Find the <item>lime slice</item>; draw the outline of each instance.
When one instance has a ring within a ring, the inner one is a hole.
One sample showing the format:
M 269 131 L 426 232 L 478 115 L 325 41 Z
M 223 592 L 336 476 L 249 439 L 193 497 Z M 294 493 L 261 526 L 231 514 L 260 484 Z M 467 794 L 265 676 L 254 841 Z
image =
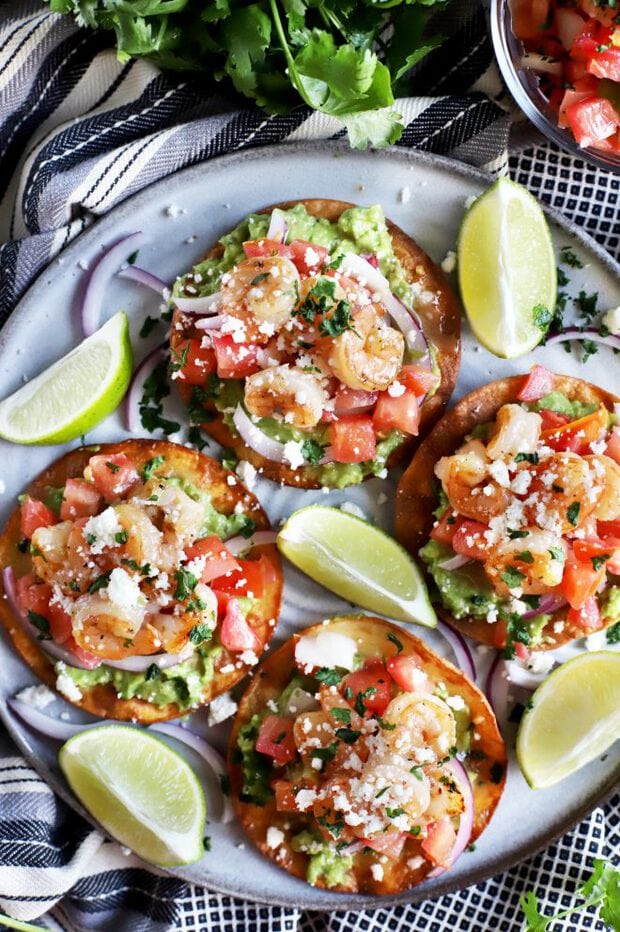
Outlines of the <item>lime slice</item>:
M 65 743 L 59 753 L 59 764 L 76 796 L 109 833 L 149 862 L 163 866 L 169 866 L 193 863 L 201 858 L 203 853 L 203 832 L 206 809 L 204 795 L 198 779 L 184 759 L 162 741 L 140 730 L 127 726 L 108 725 L 81 732 Z
M 120 311 L 99 330 L 86 339 L 68 354 L 0 403 L 0 437 L 15 443 L 28 444 L 50 444 L 68 441 L 85 434 L 117 408 L 126 391 L 131 377 L 133 361 L 126 314 Z
M 620 735 L 620 653 L 601 651 L 580 655 L 559 667 L 538 687 L 533 695 L 531 708 L 524 714 L 518 731 L 516 749 L 520 767 L 529 785 L 536 789 L 550 786 L 568 776 L 605 752 Z
M 277 544 L 281 552 L 297 567 L 327 588 L 343 598 L 368 610 L 403 621 L 434 627 L 437 622 L 421 572 L 404 549 L 384 532 L 363 520 L 334 508 L 323 506 L 308 506 L 297 511 L 287 520 L 278 535 Z
M 513 358 L 530 352 L 543 338 L 555 308 L 557 283 L 556 262 L 550 233 L 543 211 L 533 196 L 523 187 L 503 177 L 481 195 L 467 211 L 461 225 L 457 246 L 458 275 L 462 299 L 473 332 L 482 345 L 498 357 Z

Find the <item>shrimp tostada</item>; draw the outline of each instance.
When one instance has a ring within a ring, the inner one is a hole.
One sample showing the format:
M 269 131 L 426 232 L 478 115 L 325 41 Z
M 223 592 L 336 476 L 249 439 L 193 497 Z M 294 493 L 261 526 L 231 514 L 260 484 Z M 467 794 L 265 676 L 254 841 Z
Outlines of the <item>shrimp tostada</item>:
M 314 199 L 283 204 L 251 215 L 220 240 L 203 261 L 175 283 L 172 300 L 175 307 L 170 334 L 173 375 L 191 420 L 267 477 L 297 487 L 342 487 L 359 483 L 369 476 L 382 474 L 405 455 L 442 412 L 454 388 L 460 355 L 460 305 L 441 271 L 409 236 L 385 218 L 380 206 L 360 207 L 339 201 Z
M 229 756 L 232 802 L 243 827 L 258 848 L 279 866 L 314 885 L 341 892 L 352 891 L 375 894 L 397 893 L 451 867 L 488 824 L 502 794 L 506 769 L 505 748 L 492 711 L 483 695 L 463 674 L 403 629 L 376 617 L 350 616 L 333 618 L 296 634 L 262 664 L 240 703 L 230 739 Z
M 528 651 L 548 650 L 613 624 L 620 619 L 620 435 L 618 398 L 586 381 L 552 373 L 537 365 L 528 375 L 498 380 L 467 395 L 439 422 L 420 447 L 401 480 L 397 496 L 396 536 L 413 554 L 420 555 L 437 590 L 437 612 L 462 633 L 484 643 L 505 649 L 505 655 L 527 659 Z
M 73 450 L 48 468 L 27 489 L 0 539 L 3 591 L 0 616 L 19 653 L 43 681 L 56 687 L 70 701 L 96 715 L 146 723 L 175 717 L 206 703 L 244 677 L 253 666 L 272 635 L 279 611 L 282 583 L 280 563 L 265 514 L 255 497 L 213 459 L 173 443 L 136 440 Z

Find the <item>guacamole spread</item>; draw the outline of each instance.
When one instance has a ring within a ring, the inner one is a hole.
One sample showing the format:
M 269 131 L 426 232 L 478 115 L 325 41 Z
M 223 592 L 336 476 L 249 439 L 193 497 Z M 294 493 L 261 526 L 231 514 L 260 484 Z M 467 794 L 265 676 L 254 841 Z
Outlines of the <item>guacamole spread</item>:
M 300 833 L 292 839 L 292 846 L 294 850 L 303 852 L 309 855 L 309 862 L 306 876 L 308 883 L 314 886 L 321 877 L 328 888 L 338 886 L 346 882 L 349 872 L 353 866 L 353 859 L 351 855 L 345 855 L 337 851 L 335 847 L 319 836 L 307 830 Z

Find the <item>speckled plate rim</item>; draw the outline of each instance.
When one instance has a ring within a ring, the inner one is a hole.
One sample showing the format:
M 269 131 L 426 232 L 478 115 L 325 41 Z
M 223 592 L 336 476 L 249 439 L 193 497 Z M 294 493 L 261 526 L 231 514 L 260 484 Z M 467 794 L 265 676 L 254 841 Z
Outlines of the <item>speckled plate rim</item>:
M 358 153 L 342 141 L 307 141 L 264 146 L 228 154 L 184 168 L 148 186 L 119 204 L 77 237 L 61 254 L 66 261 L 77 260 L 83 244 L 104 234 L 107 226 L 138 210 L 142 202 L 152 200 L 153 192 L 161 191 L 166 194 L 166 185 L 172 177 L 202 178 L 213 167 L 219 168 L 258 160 L 270 154 L 275 156 L 294 153 L 302 159 L 309 158 L 316 153 L 354 158 L 361 156 L 384 160 L 423 164 L 488 185 L 498 179 L 488 172 L 435 154 L 395 147 Z M 537 838 L 531 845 L 524 845 L 503 856 L 488 859 L 485 864 L 453 880 L 448 875 L 393 896 L 374 897 L 358 894 L 336 894 L 317 889 L 317 894 L 330 900 L 315 906 L 304 904 L 303 910 L 315 912 L 331 912 L 350 909 L 369 910 L 420 902 L 458 891 L 485 880 L 535 855 L 567 832 L 611 796 L 620 780 L 620 767 L 584 803 L 571 810 L 554 828 Z M 106 837 L 111 838 L 75 798 L 62 778 L 46 770 L 30 749 L 25 736 L 27 732 L 20 729 L 4 698 L 0 694 L 0 716 L 12 738 L 30 765 L 69 806 Z M 606 269 L 620 279 L 620 265 L 595 241 L 576 224 L 551 207 L 543 205 L 547 216 L 597 258 Z M 41 286 L 41 280 L 49 265 L 38 276 L 21 299 L 0 334 L 0 352 L 11 336 L 12 324 L 26 299 Z M 267 893 L 261 897 L 243 896 L 247 901 L 298 909 L 290 899 Z M 196 883 L 196 879 L 181 868 L 166 870 L 149 865 L 144 865 L 154 873 Z M 234 886 L 209 880 L 208 889 L 234 897 L 239 895 Z

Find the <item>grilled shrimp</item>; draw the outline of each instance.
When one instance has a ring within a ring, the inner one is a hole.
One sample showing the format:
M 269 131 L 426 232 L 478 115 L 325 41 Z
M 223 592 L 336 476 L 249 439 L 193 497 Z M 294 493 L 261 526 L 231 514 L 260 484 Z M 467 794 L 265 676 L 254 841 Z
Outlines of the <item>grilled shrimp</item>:
M 515 568 L 524 576 L 517 585 L 525 594 L 540 595 L 559 585 L 562 580 L 567 548 L 566 544 L 562 538 L 551 533 L 534 528 L 523 529 L 527 536 L 513 540 L 506 539 L 500 542 L 484 565 L 485 571 L 498 594 L 509 596 L 511 591 L 501 577 L 510 568 Z
M 289 259 L 278 256 L 250 258 L 243 260 L 228 273 L 222 276 L 221 292 L 222 300 L 222 314 L 244 321 L 246 333 L 244 341 L 265 342 L 289 320 L 297 300 L 300 279 L 297 269 Z
M 249 412 L 255 416 L 275 418 L 299 429 L 308 429 L 314 427 L 321 419 L 327 396 L 316 375 L 288 365 L 284 365 L 263 370 L 247 378 L 245 384 L 245 404 Z
M 503 513 L 510 502 L 510 492 L 487 475 L 489 460 L 483 443 L 478 440 L 472 440 L 461 448 L 455 455 L 441 458 L 435 466 L 435 475 L 441 480 L 443 488 L 454 510 L 461 515 L 487 523 L 491 518 Z
M 296 746 L 301 757 L 307 760 L 312 758 L 312 753 L 315 749 L 328 746 L 334 740 L 337 723 L 334 717 L 324 710 L 318 710 L 300 714 L 295 720 L 293 733 Z
M 444 701 L 435 696 L 418 696 L 414 694 L 401 694 L 391 701 L 384 713 L 383 720 L 396 725 L 396 729 L 386 731 L 384 737 L 386 744 L 392 752 L 418 760 L 420 752 L 430 750 L 434 756 L 434 760 L 444 757 L 455 743 L 456 737 L 456 726 L 452 711 Z
M 117 605 L 96 593 L 83 596 L 75 602 L 72 613 L 73 635 L 78 645 L 104 658 L 114 660 L 129 656 L 154 653 L 160 649 L 154 642 L 153 638 L 140 638 L 139 634 L 144 618 L 144 608 L 128 609 L 121 611 Z
M 386 325 L 371 307 L 363 307 L 352 320 L 353 328 L 345 331 L 334 338 L 327 350 L 327 361 L 333 372 L 341 382 L 354 389 L 365 390 L 385 390 L 396 377 L 402 366 L 405 345 L 403 335 L 398 331 Z
M 512 457 L 519 453 L 535 453 L 540 435 L 542 422 L 540 415 L 534 412 L 527 412 L 519 404 L 505 404 L 499 409 L 496 419 L 496 430 L 493 437 L 487 445 L 488 456 L 493 460 L 503 457 Z
M 173 553 L 169 556 L 173 563 L 178 561 L 178 549 L 199 536 L 205 517 L 205 507 L 203 503 L 195 500 L 179 487 L 153 478 L 141 489 L 138 501 L 147 505 L 152 505 L 154 510 L 159 509 L 164 513 L 163 529 L 164 533 L 164 541 L 173 539 Z M 162 552 L 163 561 L 158 564 L 165 569 L 170 568 L 166 563 L 166 546 Z
M 620 517 L 620 465 L 606 455 L 585 457 L 592 465 L 596 474 L 600 471 L 600 478 L 604 478 L 604 492 L 594 512 L 595 517 L 600 520 L 607 521 L 615 520 Z
M 129 502 L 120 504 L 115 507 L 118 522 L 127 533 L 127 540 L 119 549 L 119 555 L 121 559 L 132 559 L 141 566 L 148 563 L 154 566 L 159 565 L 161 553 L 162 535 L 142 508 Z
M 527 523 L 548 529 L 559 535 L 573 532 L 584 523 L 599 505 L 605 488 L 605 472 L 588 460 L 598 461 L 600 457 L 584 458 L 572 452 L 555 453 L 530 471 L 534 476 L 528 490 L 530 494 L 524 503 L 524 513 Z
M 74 523 L 68 520 L 52 526 L 39 528 L 32 534 L 33 564 L 38 576 L 53 584 L 56 580 L 57 575 L 65 560 L 68 540 Z

